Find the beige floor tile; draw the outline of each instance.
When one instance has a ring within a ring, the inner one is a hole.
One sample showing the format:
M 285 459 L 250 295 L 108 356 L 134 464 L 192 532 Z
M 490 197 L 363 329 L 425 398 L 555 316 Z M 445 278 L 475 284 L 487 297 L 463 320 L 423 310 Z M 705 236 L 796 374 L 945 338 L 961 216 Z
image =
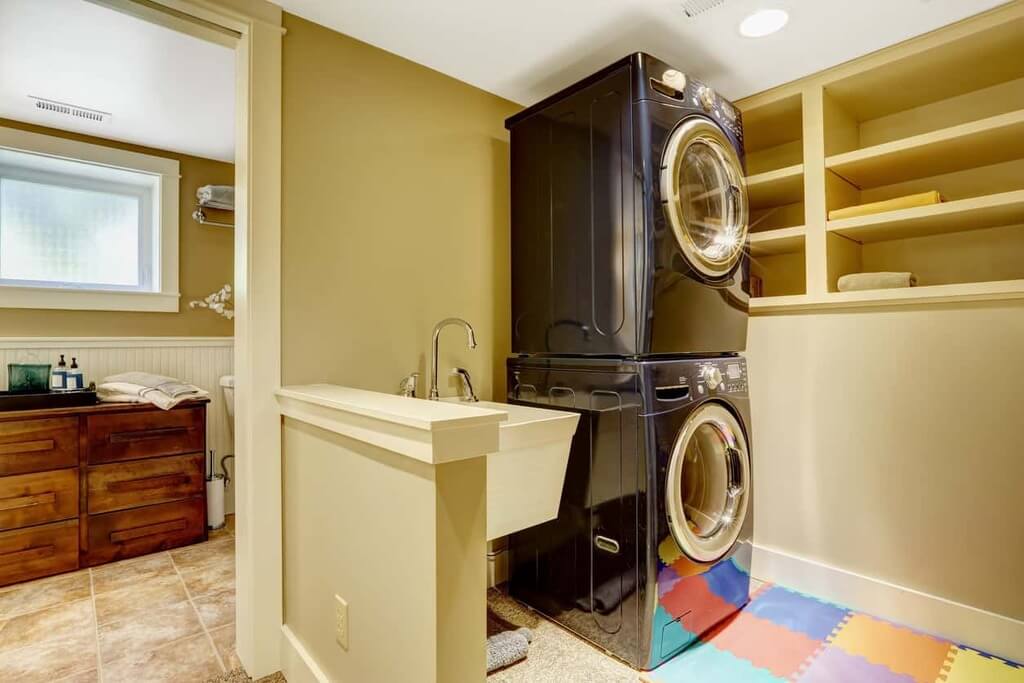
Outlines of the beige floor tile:
M 87 570 L 50 577 L 8 587 L 0 588 L 0 619 L 6 619 L 18 614 L 26 613 L 85 598 L 90 597 L 89 575 Z
M 122 657 L 129 653 L 141 652 L 155 649 L 168 643 L 202 632 L 202 626 L 194 608 L 188 601 L 169 606 L 159 608 L 118 621 L 99 626 L 98 631 L 101 661 L 105 663 Z
M 96 595 L 95 600 L 97 621 L 101 625 L 131 618 L 137 615 L 143 615 L 155 609 L 187 601 L 187 595 L 180 578 L 176 575 L 151 578 L 137 585 L 125 587 Z
M 211 563 L 201 568 L 185 570 L 181 570 L 181 576 L 192 596 L 203 595 L 222 590 L 233 589 L 235 584 L 235 568 L 234 557 L 229 558 L 222 558 L 215 563 Z
M 28 646 L 5 652 L 0 657 L 0 681 L 16 681 L 20 683 L 32 683 L 37 681 L 49 683 L 54 680 L 89 671 L 96 667 L 96 640 L 94 631 L 89 629 L 69 637 L 47 639 Z
M 235 546 L 233 537 L 229 537 L 176 549 L 169 552 L 178 570 L 183 572 L 204 569 L 228 562 L 234 563 Z
M 207 635 L 204 633 L 169 644 L 157 649 L 131 653 L 119 659 L 103 664 L 103 683 L 184 683 L 201 682 L 221 674 L 222 670 Z
M 13 617 L 6 621 L 0 621 L 0 653 L 37 643 L 45 640 L 71 636 L 94 629 L 92 599 L 86 598 Z
M 236 669 L 242 665 L 238 657 L 235 644 L 236 638 L 235 627 L 233 623 L 210 631 L 210 635 L 216 647 L 227 670 Z
M 176 574 L 174 566 L 167 552 L 162 552 L 100 566 L 92 569 L 93 585 L 96 594 L 108 592 L 132 586 L 138 586 L 153 580 L 172 576 Z
M 200 596 L 193 595 L 193 601 L 203 623 L 209 630 L 235 621 L 236 604 L 234 587 Z
M 100 683 L 99 674 L 96 669 L 75 674 L 68 677 L 59 679 L 52 683 Z

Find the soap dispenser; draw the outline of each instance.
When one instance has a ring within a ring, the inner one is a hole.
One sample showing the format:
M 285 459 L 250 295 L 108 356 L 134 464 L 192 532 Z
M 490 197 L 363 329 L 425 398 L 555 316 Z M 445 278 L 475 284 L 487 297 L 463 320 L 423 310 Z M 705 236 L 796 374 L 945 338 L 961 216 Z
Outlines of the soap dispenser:
M 61 353 L 59 362 L 56 368 L 54 368 L 51 374 L 51 378 L 50 389 L 56 391 L 65 391 L 68 387 L 67 381 L 68 377 L 67 367 L 64 355 Z
M 84 387 L 84 377 L 82 372 L 77 363 L 77 358 L 73 356 L 72 362 L 67 374 L 67 390 L 82 390 Z

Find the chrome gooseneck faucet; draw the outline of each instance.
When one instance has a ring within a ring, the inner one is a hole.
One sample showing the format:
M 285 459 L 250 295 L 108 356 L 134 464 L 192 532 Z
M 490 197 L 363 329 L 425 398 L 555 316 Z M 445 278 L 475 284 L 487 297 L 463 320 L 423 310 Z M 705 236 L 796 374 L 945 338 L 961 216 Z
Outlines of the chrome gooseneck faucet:
M 433 330 L 429 400 L 439 400 L 438 383 L 438 366 L 439 344 L 439 336 L 442 329 L 450 325 L 460 325 L 464 327 L 467 333 L 468 347 L 472 349 L 476 348 L 477 344 L 474 331 L 472 327 L 467 321 L 457 318 L 447 318 L 439 322 Z

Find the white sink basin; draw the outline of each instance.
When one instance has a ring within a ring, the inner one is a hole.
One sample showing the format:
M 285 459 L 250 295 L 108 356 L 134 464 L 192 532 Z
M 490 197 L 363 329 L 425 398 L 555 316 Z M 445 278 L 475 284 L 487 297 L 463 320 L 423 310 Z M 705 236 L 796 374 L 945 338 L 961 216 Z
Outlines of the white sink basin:
M 487 541 L 557 518 L 571 443 L 580 417 L 576 413 L 484 401 L 464 405 L 508 412 L 508 419 L 499 425 L 499 451 L 487 455 Z

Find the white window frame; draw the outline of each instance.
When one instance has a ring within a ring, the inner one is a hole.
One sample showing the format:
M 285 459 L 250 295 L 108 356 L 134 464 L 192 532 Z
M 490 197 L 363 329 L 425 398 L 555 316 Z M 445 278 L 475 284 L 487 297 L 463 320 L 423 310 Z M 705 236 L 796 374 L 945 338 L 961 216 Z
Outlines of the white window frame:
M 153 291 L 126 290 L 122 288 L 47 286 L 33 283 L 0 283 L 0 308 L 64 309 L 79 310 L 160 312 L 178 312 L 180 299 L 178 266 L 179 256 L 179 196 L 180 168 L 176 160 L 8 128 L 0 128 L 0 148 L 153 175 L 160 206 L 158 214 L 159 225 L 150 234 L 159 236 L 159 249 L 151 264 Z M 28 172 L 11 175 L 32 175 Z

